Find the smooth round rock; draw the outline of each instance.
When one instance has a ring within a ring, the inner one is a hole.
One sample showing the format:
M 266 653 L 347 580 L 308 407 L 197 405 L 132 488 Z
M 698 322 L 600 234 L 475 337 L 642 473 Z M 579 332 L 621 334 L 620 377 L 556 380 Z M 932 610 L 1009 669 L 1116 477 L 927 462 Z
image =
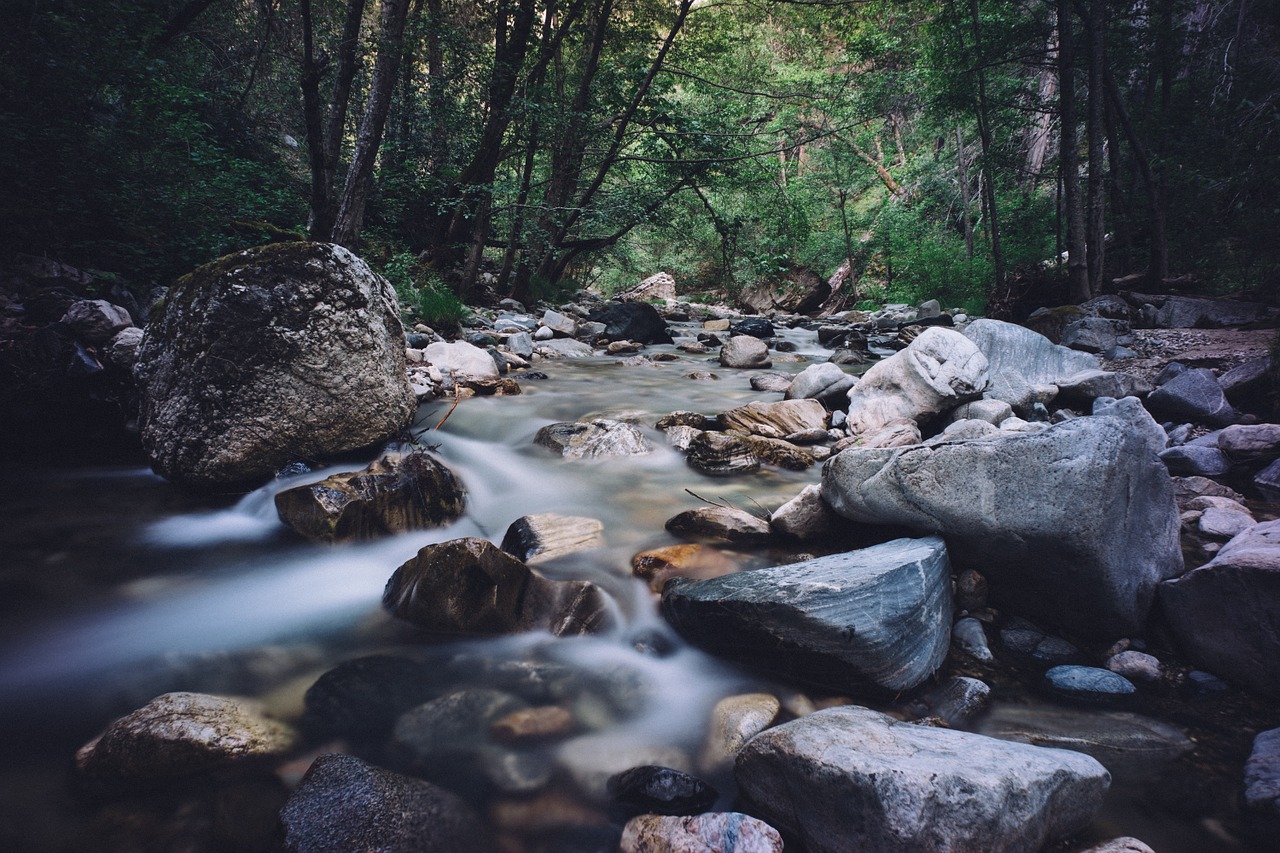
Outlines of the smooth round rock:
M 703 780 L 684 772 L 666 767 L 647 765 L 628 769 L 609 778 L 606 785 L 607 792 L 614 805 L 629 816 L 647 813 L 666 815 L 692 815 L 704 812 L 712 806 L 719 795 L 718 791 Z
M 1104 706 L 1120 703 L 1136 693 L 1136 688 L 1129 680 L 1109 670 L 1093 667 L 1070 665 L 1052 667 L 1045 675 L 1045 686 L 1053 693 L 1061 697 L 1088 704 Z

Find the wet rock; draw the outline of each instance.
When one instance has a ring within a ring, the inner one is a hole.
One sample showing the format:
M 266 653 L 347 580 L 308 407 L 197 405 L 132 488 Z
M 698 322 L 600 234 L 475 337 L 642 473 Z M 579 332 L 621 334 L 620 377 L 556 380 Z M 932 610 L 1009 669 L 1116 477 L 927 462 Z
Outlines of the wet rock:
M 1227 543 L 1209 563 L 1161 585 L 1161 603 L 1175 635 L 1195 665 L 1270 697 L 1280 697 L 1280 520 L 1256 524 Z
M 1193 750 L 1195 745 L 1182 730 L 1161 721 L 1129 712 L 1075 709 L 1036 705 L 1001 704 L 992 709 L 977 728 L 980 733 L 995 738 L 1046 747 L 1073 750 L 1092 756 L 1110 771 L 1115 778 L 1135 780 L 1153 777 L 1166 768 L 1169 763 Z
M 839 515 L 861 523 L 896 524 L 943 534 L 959 565 L 980 568 L 991 584 L 992 596 L 1049 623 L 1106 637 L 1139 632 L 1159 582 L 1182 572 L 1178 516 L 1167 471 L 1151 451 L 1148 440 L 1115 417 L 1089 417 L 1063 422 L 1039 432 L 996 439 L 886 450 L 845 449 L 823 465 L 822 495 Z M 1112 511 L 1113 506 L 1126 506 L 1124 515 Z
M 839 366 L 861 365 L 869 363 L 872 359 L 871 355 L 866 351 L 847 348 L 839 348 L 829 356 L 828 361 Z
M 798 839 L 812 853 L 847 851 L 852 838 L 864 849 L 891 851 L 942 850 L 1032 851 L 1086 828 L 1100 808 L 1110 780 L 1106 770 L 1092 758 L 1078 753 L 1010 743 L 964 732 L 913 725 L 864 708 L 849 706 L 828 709 L 762 732 L 744 747 L 736 761 L 735 776 L 751 811 Z
M 951 606 L 949 570 L 945 546 L 936 536 L 922 539 L 901 539 L 864 549 L 788 565 L 757 569 L 707 581 L 672 580 L 664 589 L 661 608 L 670 625 L 689 641 L 716 654 L 782 677 L 844 690 L 881 694 L 913 688 L 936 670 L 945 657 L 949 641 Z
M 970 617 L 966 617 L 957 621 L 952 630 L 952 637 L 955 644 L 958 649 L 976 660 L 989 663 L 994 661 L 994 657 L 990 651 L 983 623 L 977 619 Z
M 537 564 L 582 551 L 604 547 L 603 523 L 594 518 L 547 513 L 524 516 L 517 520 L 508 528 L 501 544 L 502 550 L 529 564 Z
M 498 742 L 512 744 L 523 744 L 567 737 L 577 728 L 577 722 L 571 711 L 559 706 L 551 705 L 516 710 L 506 714 L 493 721 L 489 727 L 489 735 Z
M 630 302 L 626 303 L 610 303 L 604 308 L 591 311 L 588 320 L 605 324 L 605 329 L 601 336 L 611 341 L 630 340 L 645 344 L 671 344 L 672 338 L 665 322 L 654 306 L 644 302 Z
M 732 559 L 716 548 L 696 543 L 686 543 L 640 552 L 632 558 L 633 575 L 645 580 L 654 592 L 660 592 L 667 581 L 675 576 L 699 580 L 718 577 L 738 571 L 739 567 Z
M 1254 739 L 1251 752 L 1244 769 L 1245 803 L 1249 809 L 1280 821 L 1280 727 L 1261 732 Z
M 811 453 L 783 439 L 744 434 L 737 436 L 741 442 L 763 462 L 790 470 L 806 470 L 814 465 L 815 459 Z
M 540 429 L 534 439 L 534 443 L 558 452 L 566 459 L 590 459 L 606 457 L 639 455 L 651 452 L 654 447 L 635 426 L 621 421 L 601 418 L 586 422 L 566 422 L 551 424 Z
M 441 688 L 432 668 L 418 662 L 396 657 L 377 655 L 345 661 L 319 677 L 304 695 L 305 710 L 301 724 L 304 731 L 315 740 L 343 737 L 370 739 L 380 737 L 389 731 L 400 714 L 435 697 Z
M 715 802 L 719 795 L 715 788 L 689 773 L 661 766 L 647 765 L 630 768 L 608 778 L 606 790 L 614 806 L 627 817 L 647 813 L 663 815 L 693 815 L 707 811 Z
M 772 323 L 763 317 L 746 317 L 731 324 L 729 330 L 734 336 L 749 336 L 761 339 L 774 337 L 776 332 Z
M 847 393 L 857 381 L 857 377 L 847 373 L 838 366 L 829 362 L 824 362 L 808 366 L 798 374 L 785 392 L 785 399 L 814 399 L 818 400 L 835 399 L 843 400 Z
M 1028 660 L 1047 665 L 1068 663 L 1080 660 L 1082 656 L 1078 648 L 1064 639 L 1046 633 L 1031 623 L 1016 618 L 1000 631 L 1001 643 L 1008 652 Z
M 563 339 L 541 340 L 535 347 L 535 354 L 545 358 L 553 359 L 568 358 L 588 358 L 594 356 L 594 351 L 590 345 L 577 340 Z
M 767 368 L 772 366 L 767 345 L 760 339 L 747 335 L 736 335 L 728 339 L 722 346 L 719 355 L 719 361 L 722 366 L 733 368 Z
M 501 760 L 511 754 L 489 740 L 490 727 L 496 720 L 527 707 L 520 699 L 502 691 L 477 688 L 466 688 L 432 700 L 407 711 L 397 719 L 392 732 L 390 754 L 414 773 L 460 793 L 470 794 L 485 790 L 494 782 L 491 765 L 502 771 Z
M 805 430 L 797 431 L 784 436 L 784 440 L 790 443 L 798 445 L 810 445 L 818 443 L 823 443 L 831 440 L 831 434 L 830 430 L 813 427 Z
M 772 393 L 785 393 L 790 388 L 794 378 L 788 374 L 774 373 L 757 373 L 750 378 L 750 385 L 753 390 Z
M 690 411 L 674 411 L 660 418 L 655 424 L 655 429 L 664 430 L 674 426 L 688 426 L 700 430 L 719 429 L 719 423 L 717 418 Z
M 631 768 L 648 765 L 659 766 L 685 772 L 692 771 L 690 759 L 682 750 L 663 744 L 653 744 L 624 735 L 606 733 L 585 735 L 568 741 L 556 751 L 556 761 L 588 799 L 601 804 L 610 802 L 607 786 L 610 778 Z
M 274 501 L 279 518 L 296 531 L 310 538 L 328 542 L 371 539 L 412 530 L 445 526 L 462 514 L 465 506 L 465 490 L 453 472 L 435 457 L 425 451 L 405 454 L 386 454 L 360 471 L 338 474 L 316 483 L 285 490 L 276 494 Z
M 1050 692 L 1060 697 L 1085 704 L 1100 706 L 1111 706 L 1124 702 L 1137 692 L 1135 686 L 1127 679 L 1109 670 L 1093 667 L 1074 665 L 1058 665 L 1045 672 L 1045 685 Z
M 795 497 L 785 503 L 772 513 L 769 520 L 770 527 L 777 532 L 805 541 L 823 538 L 832 534 L 835 529 L 837 518 L 821 497 L 820 487 L 816 484 L 808 485 Z
M 1161 668 L 1159 660 L 1153 656 L 1140 651 L 1132 650 L 1126 650 L 1111 656 L 1106 662 L 1107 669 L 1132 681 L 1155 682 L 1161 680 Z
M 1152 410 L 1172 418 L 1183 418 L 1201 422 L 1213 426 L 1224 426 L 1237 422 L 1240 414 L 1228 403 L 1213 371 L 1207 368 L 1189 369 L 1152 391 L 1147 398 L 1147 404 Z
M 543 838 L 566 831 L 579 833 L 588 829 L 608 829 L 610 822 L 608 816 L 601 810 L 584 803 L 578 798 L 553 790 L 539 793 L 529 798 L 497 800 L 490 805 L 489 815 L 496 828 L 521 835 Z M 610 843 L 593 844 L 582 849 L 589 851 L 613 850 L 617 843 L 616 830 Z M 551 849 L 558 853 L 562 850 L 572 850 L 577 848 L 552 843 Z
M 696 471 L 713 476 L 731 476 L 757 470 L 761 463 L 760 456 L 739 437 L 719 432 L 704 431 L 697 434 L 690 440 L 687 448 L 686 463 Z
M 148 327 L 135 372 L 142 391 L 141 436 L 154 470 L 173 481 L 199 486 L 239 485 L 264 480 L 293 459 L 324 457 L 367 446 L 390 437 L 409 422 L 417 403 L 406 377 L 403 332 L 391 286 L 346 249 L 324 243 L 277 243 L 227 256 L 177 281 Z
M 668 445 L 678 451 L 687 452 L 695 439 L 702 431 L 689 426 L 671 426 L 664 429 Z
M 742 545 L 763 544 L 774 537 L 768 521 L 742 510 L 717 505 L 700 507 L 682 512 L 667 521 L 665 527 L 673 535 L 685 538 L 726 542 Z
M 105 300 L 79 300 L 70 305 L 60 322 L 70 329 L 77 338 L 95 346 L 105 344 L 123 330 L 133 326 L 133 321 L 128 311 Z
M 411 623 L 424 631 L 450 635 L 500 635 L 541 629 L 557 636 L 593 633 L 606 627 L 611 621 L 609 599 L 592 583 L 581 581 L 553 581 L 542 576 L 484 539 L 467 538 L 423 547 L 416 556 L 398 568 L 386 585 L 382 604 L 392 615 Z
M 782 708 L 777 697 L 767 693 L 753 693 L 725 697 L 717 702 L 712 711 L 707 737 L 699 756 L 699 767 L 706 773 L 718 773 L 729 766 L 738 752 L 749 739 L 773 724 Z
M 777 831 L 762 821 L 742 813 L 707 813 L 694 816 L 681 817 L 677 816 L 641 815 L 631 819 L 625 826 L 619 846 L 620 853 L 705 853 L 709 851 L 733 851 L 737 853 L 781 853 L 784 843 Z
M 757 401 L 722 413 L 719 418 L 725 429 L 739 431 L 768 438 L 782 438 L 793 433 L 810 429 L 825 429 L 827 424 L 827 412 L 817 400 L 795 399 L 770 403 Z
M 406 777 L 368 764 L 354 756 L 332 753 L 317 758 L 279 815 L 284 831 L 284 848 L 291 853 L 323 853 L 341 850 L 375 850 L 381 853 L 455 853 L 460 850 L 492 850 L 492 842 L 476 816 L 460 798 L 425 781 Z
M 1077 851 L 1077 853 L 1156 853 L 1152 848 L 1140 840 L 1132 837 L 1122 837 L 1110 839 Z
M 424 354 L 427 362 L 436 367 L 446 376 L 448 382 L 478 389 L 487 389 L 496 386 L 501 377 L 499 369 L 493 358 L 487 350 L 464 341 L 457 341 L 452 343 L 438 342 L 426 346 Z
M 225 697 L 194 693 L 177 692 L 160 695 L 143 707 L 111 723 L 104 732 L 79 749 L 75 756 L 78 779 L 91 790 L 114 794 L 121 787 L 165 785 L 192 775 L 216 772 L 226 777 L 261 772 L 265 760 L 280 757 L 295 745 L 298 736 L 288 725 L 265 717 L 252 705 Z

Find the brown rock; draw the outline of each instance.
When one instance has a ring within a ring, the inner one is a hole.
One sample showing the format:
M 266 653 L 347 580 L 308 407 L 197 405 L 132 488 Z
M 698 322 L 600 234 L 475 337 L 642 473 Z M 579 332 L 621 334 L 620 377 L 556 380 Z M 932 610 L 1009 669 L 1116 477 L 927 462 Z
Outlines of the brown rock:
M 733 560 L 717 548 L 701 544 L 686 543 L 640 552 L 632 558 L 633 575 L 647 581 L 654 592 L 659 592 L 668 580 L 674 577 L 681 577 L 699 580 L 717 577 L 737 571 L 739 567 Z
M 576 727 L 576 720 L 571 712 L 559 706 L 550 705 L 523 709 L 512 712 L 493 722 L 490 726 L 489 732 L 494 739 L 506 743 L 524 743 L 566 736 L 572 733 Z
M 773 535 L 767 521 L 742 510 L 720 506 L 705 506 L 679 513 L 666 522 L 666 529 L 674 535 L 692 539 L 719 541 L 740 544 L 762 544 L 770 540 Z

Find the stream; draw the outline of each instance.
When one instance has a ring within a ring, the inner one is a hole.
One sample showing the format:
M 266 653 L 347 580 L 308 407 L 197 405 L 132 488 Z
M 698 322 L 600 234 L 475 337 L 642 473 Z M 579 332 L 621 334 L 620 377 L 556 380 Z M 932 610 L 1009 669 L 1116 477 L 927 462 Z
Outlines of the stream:
M 84 840 L 102 825 L 99 805 L 76 795 L 68 783 L 73 752 L 110 720 L 169 690 L 189 690 L 259 696 L 270 708 L 297 714 L 305 688 L 340 660 L 398 649 L 436 657 L 501 662 L 537 658 L 595 674 L 625 673 L 636 707 L 601 714 L 595 738 L 697 751 L 712 704 L 728 694 L 764 689 L 786 697 L 797 691 L 742 672 L 682 643 L 662 623 L 647 585 L 631 576 L 630 560 L 637 551 L 676 543 L 662 526 L 669 517 L 709 500 L 770 511 L 819 478 L 820 467 L 799 473 L 772 468 L 737 478 L 713 479 L 691 470 L 652 425 L 661 416 L 681 408 L 712 414 L 774 395 L 750 389 L 750 372 L 721 368 L 714 357 L 679 354 L 677 361 L 630 367 L 606 356 L 534 364 L 547 379 L 519 379 L 523 395 L 464 399 L 436 430 L 451 401 L 426 402 L 419 410 L 415 435 L 453 468 L 468 489 L 467 512 L 451 526 L 365 543 L 328 546 L 303 541 L 277 521 L 273 501 L 276 491 L 364 465 L 369 458 L 282 478 L 246 496 L 192 496 L 141 467 L 38 466 L 5 472 L 0 508 L 0 752 L 0 849 L 22 852 L 145 848 L 123 836 L 100 848 Z M 606 547 L 546 565 L 549 577 L 593 580 L 617 600 L 621 627 L 606 636 L 561 640 L 532 636 L 428 645 L 382 612 L 379 601 L 390 573 L 425 545 L 469 535 L 500 542 L 509 525 L 523 515 L 549 512 L 593 517 L 603 522 Z M 1166 784 L 1163 776 L 1137 787 L 1116 785 L 1098 828 L 1099 836 L 1134 835 L 1161 852 L 1244 850 L 1209 817 L 1165 810 L 1150 789 Z M 592 461 L 566 461 L 531 442 L 539 427 L 601 415 L 635 420 L 656 448 L 648 455 Z M 789 330 L 784 335 L 814 361 L 827 358 L 812 332 Z M 794 559 L 792 554 L 762 552 L 739 557 L 744 567 Z M 152 844 L 145 849 L 224 850 L 232 847 Z M 714 779 L 724 796 L 718 807 L 731 807 L 731 780 Z M 1176 772 L 1215 773 L 1190 758 Z M 688 379 L 689 372 L 710 370 L 719 379 Z M 776 365 L 775 370 L 793 373 L 805 364 Z M 657 345 L 645 355 L 677 350 Z

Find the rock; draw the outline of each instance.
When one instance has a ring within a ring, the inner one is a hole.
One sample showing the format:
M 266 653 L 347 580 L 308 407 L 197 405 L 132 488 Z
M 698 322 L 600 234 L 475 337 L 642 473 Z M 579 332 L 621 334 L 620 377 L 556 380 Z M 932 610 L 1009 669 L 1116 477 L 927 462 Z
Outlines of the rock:
M 611 623 L 609 598 L 589 581 L 550 581 L 484 539 L 465 538 L 426 546 L 394 572 L 384 591 L 383 605 L 391 614 L 428 632 L 451 635 L 498 635 L 541 630 L 560 636 L 594 633 Z
M 566 358 L 588 358 L 593 356 L 594 352 L 591 346 L 580 341 L 567 339 L 543 340 L 535 346 L 535 354 L 545 358 L 553 359 Z
M 1203 511 L 1196 525 L 1200 533 L 1206 536 L 1217 539 L 1228 540 L 1246 531 L 1256 524 L 1255 519 L 1246 511 L 1229 510 L 1218 507 L 1209 507 Z
M 1074 752 L 1010 743 L 964 732 L 913 725 L 864 708 L 847 706 L 824 710 L 768 730 L 751 740 L 738 755 L 734 774 L 751 811 L 798 839 L 811 853 L 834 853 L 857 849 L 885 851 L 951 850 L 1036 851 L 1053 841 L 1085 829 L 1100 808 L 1111 778 L 1096 760 Z
M 729 696 L 718 701 L 712 710 L 709 730 L 699 757 L 699 767 L 706 773 L 718 773 L 730 766 L 737 753 L 748 740 L 774 723 L 781 710 L 781 705 L 776 696 L 766 693 L 754 693 Z
M 544 513 L 524 516 L 517 520 L 508 528 L 501 544 L 502 550 L 529 564 L 538 564 L 577 552 L 604 547 L 603 523 L 594 518 L 564 515 L 553 513 Z
M 500 378 L 499 369 L 488 351 L 465 341 L 457 341 L 452 343 L 438 342 L 428 345 L 425 349 L 425 357 L 428 363 L 432 364 L 455 383 L 474 388 L 490 388 L 496 385 Z
M 577 727 L 577 721 L 570 710 L 554 705 L 543 706 L 514 710 L 494 720 L 489 727 L 489 735 L 500 743 L 526 745 L 552 739 L 561 739 L 573 733 Z
M 600 418 L 587 422 L 565 422 L 552 424 L 541 428 L 535 436 L 534 443 L 558 452 L 566 459 L 591 459 L 605 457 L 641 455 L 652 452 L 653 446 L 635 426 L 621 421 Z
M 1013 410 L 1009 403 L 996 399 L 982 399 L 964 403 L 954 409 L 951 414 L 953 421 L 971 420 L 980 420 L 996 426 L 1013 415 Z
M 107 357 L 112 363 L 125 370 L 131 372 L 136 364 L 140 348 L 145 335 L 142 329 L 131 326 L 120 331 L 110 339 L 105 348 Z
M 1136 693 L 1136 688 L 1128 679 L 1106 669 L 1076 665 L 1058 665 L 1045 672 L 1045 685 L 1050 692 L 1057 696 L 1084 704 L 1099 706 L 1109 706 L 1123 702 Z
M 1153 391 L 1153 385 L 1142 377 L 1120 372 L 1097 370 L 1085 370 L 1061 379 L 1057 384 L 1061 401 L 1069 405 L 1084 402 L 1090 402 L 1100 398 L 1146 397 Z
M 1235 406 L 1250 409 L 1263 399 L 1266 389 L 1271 385 L 1271 358 L 1267 356 L 1246 362 L 1230 370 L 1218 377 L 1219 384 L 1228 400 Z
M 616 297 L 619 301 L 672 301 L 676 299 L 676 282 L 672 274 L 664 271 L 650 276 L 639 283 Z
M 829 356 L 828 361 L 839 366 L 861 365 L 869 363 L 873 358 L 870 354 L 861 350 L 857 350 L 848 348 L 839 348 Z
M 767 344 L 757 338 L 747 335 L 735 335 L 722 345 L 719 356 L 719 361 L 722 366 L 736 368 L 767 368 L 772 366 L 769 356 Z
M 1280 697 L 1280 520 L 1256 524 L 1227 543 L 1210 562 L 1160 586 L 1161 603 L 1173 632 L 1190 659 L 1200 667 L 1270 697 Z
M 727 318 L 705 320 L 701 327 L 708 332 L 728 332 L 733 322 Z
M 1108 840 L 1077 851 L 1075 853 L 1156 853 L 1152 848 L 1140 840 L 1135 838 L 1126 836 Z
M 980 397 L 988 382 L 987 360 L 973 343 L 959 332 L 939 327 L 929 327 L 905 349 L 871 367 L 849 392 L 848 424 L 851 433 L 867 432 L 901 420 L 917 420 L 938 414 L 966 401 Z
M 939 687 L 930 691 L 923 698 L 932 716 L 939 718 L 949 726 L 954 727 L 967 726 L 972 720 L 985 711 L 990 703 L 991 688 L 981 680 L 969 677 L 952 677 Z
M 818 311 L 832 294 L 832 285 L 811 269 L 799 266 L 788 266 L 779 279 L 763 280 L 744 289 L 739 299 L 744 309 L 763 314 L 770 311 L 778 311 L 791 314 L 807 314 Z
M 1158 307 L 1151 325 L 1156 328 L 1220 328 L 1261 322 L 1275 317 L 1276 309 L 1262 304 L 1218 299 L 1207 299 L 1177 296 L 1157 296 L 1143 295 L 1142 299 Z
M 572 318 L 555 310 L 547 309 L 540 320 L 540 326 L 550 329 L 553 335 L 570 338 L 574 337 L 577 331 L 577 322 Z
M 818 400 L 843 398 L 857 381 L 857 377 L 847 373 L 838 366 L 829 362 L 824 362 L 811 365 L 802 370 L 786 390 L 785 399 L 814 399 Z
M 809 484 L 798 495 L 785 503 L 772 513 L 769 520 L 770 527 L 777 532 L 805 541 L 820 539 L 832 534 L 836 528 L 837 517 L 821 498 L 820 487 L 816 484 Z
M 592 342 L 605 337 L 609 327 L 605 323 L 590 321 L 582 321 L 577 324 L 577 338 L 583 341 Z
M 298 735 L 286 724 L 266 718 L 255 707 L 235 699 L 198 693 L 176 692 L 160 695 L 146 705 L 111 723 L 104 732 L 76 751 L 75 762 L 79 780 L 95 791 L 115 794 L 120 787 L 170 785 L 184 777 L 215 772 L 225 776 L 261 773 L 267 760 L 279 758 L 294 746 Z
M 1258 473 L 1253 479 L 1253 483 L 1266 500 L 1275 503 L 1280 502 L 1280 458 Z
M 1161 677 L 1161 668 L 1159 660 L 1150 654 L 1134 650 L 1126 650 L 1111 656 L 1106 662 L 1106 669 L 1132 681 L 1141 681 L 1151 683 L 1159 681 Z
M 1217 445 L 1233 463 L 1251 463 L 1270 460 L 1280 456 L 1280 424 L 1256 424 L 1254 425 L 1231 425 L 1222 430 L 1218 437 Z
M 813 454 L 781 438 L 767 438 L 762 436 L 734 434 L 740 441 L 763 461 L 790 470 L 805 470 L 811 467 L 815 461 Z
M 1056 385 L 1060 380 L 1085 370 L 1098 369 L 1099 363 L 1095 356 L 1055 344 L 1043 335 L 1030 329 L 996 320 L 980 319 L 969 324 L 963 334 L 972 341 L 988 360 L 988 368 L 993 379 L 998 375 L 1007 371 L 1018 376 L 1028 385 Z M 1000 396 L 1017 409 L 1020 403 Z
M 827 414 L 822 404 L 815 400 L 793 399 L 770 403 L 757 401 L 722 413 L 720 419 L 725 429 L 739 431 L 768 438 L 781 438 L 790 434 L 810 429 L 826 429 Z
M 1103 637 L 1139 633 L 1159 582 L 1183 571 L 1177 511 L 1168 474 L 1150 450 L 1148 440 L 1115 417 L 1089 417 L 1062 422 L 1037 433 L 968 442 L 885 450 L 846 449 L 823 464 L 822 496 L 837 514 L 858 522 L 901 525 L 942 534 L 959 566 L 980 568 L 991 584 L 992 598 L 1010 603 L 1019 610 L 1080 632 Z M 1114 506 L 1127 507 L 1124 514 L 1112 512 Z
M 417 403 L 406 377 L 403 332 L 391 286 L 346 249 L 324 243 L 278 243 L 229 255 L 184 277 L 173 286 L 146 331 L 135 373 L 142 391 L 141 436 L 152 465 L 159 474 L 180 483 L 207 487 L 245 484 L 263 480 L 294 459 L 321 458 L 374 444 L 391 436 L 409 422 Z
M 1129 424 L 1131 428 L 1145 436 L 1152 451 L 1158 454 L 1164 450 L 1168 443 L 1168 436 L 1136 397 L 1128 396 L 1117 399 L 1103 397 L 1093 400 L 1092 411 L 1093 416 L 1120 418 Z
M 353 756 L 331 753 L 317 757 L 279 815 L 284 832 L 284 849 L 293 853 L 318 853 L 363 850 L 385 853 L 454 853 L 460 850 L 491 850 L 493 843 L 471 809 L 460 798 L 423 780 L 411 778 L 372 766 Z
M 989 590 L 988 583 L 984 576 L 970 568 L 962 571 L 957 575 L 955 593 L 957 606 L 963 610 L 978 610 L 986 607 Z
M 761 339 L 774 337 L 776 333 L 773 324 L 768 320 L 762 317 L 746 317 L 731 323 L 729 330 L 733 336 L 745 335 Z
M 709 853 L 713 851 L 731 851 L 735 853 L 783 853 L 783 841 L 777 831 L 762 821 L 742 813 L 731 812 L 727 813 L 709 813 L 691 816 L 638 815 L 626 823 L 618 849 L 620 853 Z
M 990 650 L 982 622 L 972 617 L 966 617 L 957 621 L 952 630 L 952 637 L 959 650 L 979 661 L 989 663 L 995 660 Z
M 660 766 L 686 772 L 691 772 L 689 757 L 681 750 L 667 745 L 652 744 L 623 735 L 608 733 L 594 733 L 575 738 L 560 746 L 556 752 L 556 759 L 560 767 L 573 780 L 580 792 L 590 800 L 603 804 L 610 802 L 607 787 L 609 778 L 634 767 L 647 765 Z
M 1231 470 L 1230 460 L 1219 448 L 1206 446 L 1188 444 L 1168 448 L 1160 452 L 1159 457 L 1171 474 L 1185 476 L 1221 477 Z
M 667 531 L 678 537 L 732 543 L 741 545 L 762 544 L 772 539 L 773 534 L 768 521 L 744 511 L 729 507 L 715 505 L 700 507 L 682 512 L 669 519 L 665 526 Z
M 418 662 L 392 656 L 376 655 L 345 661 L 320 676 L 304 695 L 305 710 L 301 722 L 302 729 L 313 739 L 319 741 L 337 737 L 372 739 L 386 734 L 401 713 L 436 696 L 439 688 L 431 668 Z
M 1280 727 L 1261 732 L 1254 739 L 1250 755 L 1244 767 L 1245 804 L 1249 809 L 1273 818 L 1280 818 Z
M 1148 395 L 1147 404 L 1151 409 L 1172 418 L 1186 418 L 1219 427 L 1234 423 L 1239 419 L 1239 414 L 1227 401 L 1221 387 L 1212 371 L 1206 367 L 1187 370 L 1157 388 Z
M 1115 779 L 1136 780 L 1157 776 L 1172 761 L 1194 750 L 1195 745 L 1182 730 L 1158 720 L 1128 712 L 1064 708 L 1041 705 L 1001 704 L 991 710 L 978 726 L 979 733 L 995 738 L 1057 749 L 1070 749 L 1093 757 L 1110 771 Z
M 685 543 L 641 552 L 632 557 L 633 575 L 646 581 L 654 592 L 660 592 L 667 581 L 675 576 L 699 580 L 718 577 L 738 571 L 739 566 L 719 549 L 698 543 Z
M 484 791 L 503 774 L 502 760 L 511 754 L 489 739 L 490 725 L 507 715 L 526 708 L 525 703 L 511 694 L 498 690 L 479 688 L 465 688 L 429 701 L 405 712 L 396 721 L 389 744 L 389 754 L 414 773 L 464 795 Z
M 693 815 L 707 811 L 715 802 L 719 795 L 715 788 L 698 778 L 682 771 L 660 766 L 646 765 L 631 768 L 608 778 L 605 788 L 613 804 L 627 817 L 647 813 L 663 815 Z
M 360 471 L 337 474 L 316 483 L 285 490 L 276 494 L 274 501 L 280 520 L 304 536 L 326 542 L 371 539 L 412 530 L 444 526 L 461 516 L 465 505 L 465 490 L 452 471 L 428 452 L 385 454 Z
M 525 360 L 531 359 L 535 350 L 532 336 L 527 332 L 518 332 L 508 336 L 505 342 L 508 349 L 514 354 Z
M 1017 656 L 1042 665 L 1062 664 L 1079 660 L 1082 656 L 1078 648 L 1062 638 L 1047 634 L 1029 622 L 1016 618 L 1000 631 L 1001 643 L 1007 651 Z
M 730 476 L 757 470 L 761 463 L 760 456 L 738 436 L 717 432 L 705 431 L 699 433 L 690 440 L 687 449 L 686 461 L 689 466 L 700 473 L 716 476 Z
M 948 648 L 951 607 L 949 568 L 944 544 L 936 536 L 922 539 L 901 539 L 868 548 L 793 564 L 752 570 L 706 581 L 673 580 L 663 589 L 662 610 L 669 623 L 687 640 L 716 654 L 783 677 L 842 690 L 881 694 L 912 689 L 939 667 Z
M 674 426 L 688 426 L 700 430 L 719 429 L 718 419 L 695 412 L 687 411 L 674 411 L 659 419 L 655 424 L 655 429 L 664 430 Z
M 604 308 L 591 311 L 588 320 L 605 323 L 605 329 L 601 335 L 610 341 L 629 340 L 645 344 L 672 344 L 672 338 L 664 320 L 653 306 L 645 302 L 628 302 L 626 303 L 610 303 Z
M 1120 336 L 1126 334 L 1129 330 L 1127 322 L 1098 317 L 1084 317 L 1071 323 L 1065 327 L 1062 334 L 1061 345 L 1074 349 L 1090 353 L 1103 353 L 1115 347 Z
M 878 449 L 914 446 L 921 443 L 921 433 L 915 422 L 907 420 L 894 422 L 850 437 L 846 446 L 844 441 L 835 449 L 843 450 L 850 446 L 865 449 Z
M 676 450 L 687 452 L 693 441 L 702 431 L 689 426 L 671 426 L 664 429 L 668 445 Z M 755 463 L 758 464 L 758 458 Z
M 71 330 L 78 339 L 96 346 L 105 344 L 123 330 L 133 326 L 133 320 L 127 310 L 104 300 L 79 300 L 70 305 L 60 322 Z
M 1199 476 L 1180 477 L 1176 476 L 1172 478 L 1175 490 L 1175 496 L 1180 506 L 1195 498 L 1210 496 L 1227 498 L 1238 503 L 1244 502 L 1244 496 L 1229 487 L 1210 479 Z
M 794 379 L 791 375 L 779 373 L 758 373 L 751 376 L 750 381 L 750 386 L 753 390 L 772 393 L 787 393 Z

